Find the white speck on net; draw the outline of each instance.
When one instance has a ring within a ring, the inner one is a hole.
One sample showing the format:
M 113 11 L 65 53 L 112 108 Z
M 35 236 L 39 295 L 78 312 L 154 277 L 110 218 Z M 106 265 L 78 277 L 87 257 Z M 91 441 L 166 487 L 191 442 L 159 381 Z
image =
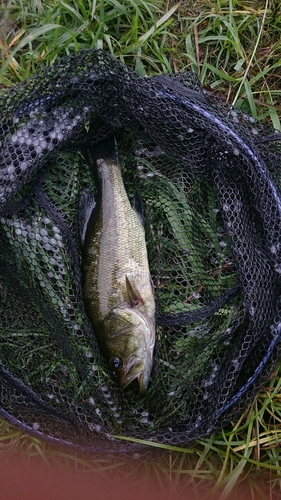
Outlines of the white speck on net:
M 8 174 L 11 174 L 15 172 L 15 167 L 12 165 L 10 165 L 7 169 Z
M 233 358 L 231 363 L 235 368 L 239 366 L 239 360 L 237 358 Z
M 212 371 L 209 377 L 203 384 L 204 387 L 208 387 L 214 384 L 214 381 L 216 377 L 216 373 L 218 370 L 219 366 L 215 363 L 213 365 Z
M 101 432 L 102 428 L 101 426 L 97 424 L 91 424 L 93 423 L 89 424 L 88 425 L 89 429 L 92 431 L 99 433 Z
M 68 311 L 67 310 L 65 307 L 60 307 L 60 311 L 63 317 L 66 318 L 67 316 Z
M 148 418 L 146 417 L 143 418 L 139 421 L 143 424 L 148 424 Z
M 116 411 L 117 409 L 113 400 L 114 399 L 110 399 L 107 401 L 108 403 L 112 408 L 109 408 L 113 411 Z
M 250 316 L 253 317 L 254 317 L 256 312 L 256 308 L 252 306 L 250 306 L 248 311 Z
M 140 174 L 139 177 L 143 179 L 148 178 L 154 177 L 156 175 L 152 172 L 148 172 L 145 174 Z
M 280 243 L 275 244 L 277 245 L 272 245 L 270 249 L 271 253 L 275 255 L 280 251 Z
M 23 171 L 27 169 L 27 168 L 30 164 L 30 162 L 23 162 L 20 164 L 20 168 L 22 172 Z

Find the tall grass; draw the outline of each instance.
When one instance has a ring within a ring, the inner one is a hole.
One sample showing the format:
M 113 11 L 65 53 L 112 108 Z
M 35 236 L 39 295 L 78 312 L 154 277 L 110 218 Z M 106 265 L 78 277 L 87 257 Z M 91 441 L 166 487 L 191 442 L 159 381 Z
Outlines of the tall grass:
M 0 85 L 2 89 L 16 84 L 25 79 L 40 67 L 50 65 L 59 57 L 89 47 L 103 48 L 130 66 L 140 75 L 191 70 L 197 73 L 203 86 L 260 120 L 268 120 L 276 129 L 281 130 L 279 117 L 281 106 L 280 73 L 281 43 L 281 10 L 279 1 L 206 0 L 175 2 L 156 0 L 147 1 L 141 0 L 48 0 L 9 0 L 1 5 L 0 47 L 3 62 L 0 72 Z M 238 492 L 239 484 L 246 479 L 252 498 L 262 499 L 281 492 L 281 466 L 280 462 L 281 418 L 280 371 L 278 366 L 270 381 L 253 402 L 235 422 L 189 449 L 178 450 L 170 446 L 170 457 L 154 463 L 154 469 L 148 473 L 159 479 L 160 472 L 174 485 L 187 486 L 214 492 L 215 497 L 224 500 L 233 492 Z M 26 436 L 3 421 L 0 426 L 0 454 L 9 454 L 22 448 L 29 455 L 39 454 L 45 462 L 55 459 L 63 463 L 73 463 L 82 470 L 96 469 L 102 472 L 113 466 L 110 461 L 102 464 L 92 459 L 81 459 L 60 450 L 51 449 L 36 439 Z

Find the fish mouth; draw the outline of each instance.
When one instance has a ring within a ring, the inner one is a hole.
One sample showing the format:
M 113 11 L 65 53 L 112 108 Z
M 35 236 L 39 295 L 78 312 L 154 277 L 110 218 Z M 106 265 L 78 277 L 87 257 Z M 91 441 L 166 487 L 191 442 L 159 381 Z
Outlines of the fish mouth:
M 120 385 L 123 390 L 132 382 L 136 379 L 138 380 L 139 388 L 139 394 L 143 394 L 147 391 L 148 381 L 149 377 L 145 377 L 146 370 L 141 359 L 134 356 L 129 359 L 126 365 L 123 370 L 122 377 L 120 381 Z M 147 383 L 146 381 L 147 378 Z

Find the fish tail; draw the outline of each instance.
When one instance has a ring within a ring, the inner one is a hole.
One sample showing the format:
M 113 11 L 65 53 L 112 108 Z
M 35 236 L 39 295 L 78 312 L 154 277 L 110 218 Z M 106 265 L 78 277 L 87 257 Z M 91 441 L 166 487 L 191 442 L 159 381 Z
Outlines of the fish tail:
M 92 168 L 96 165 L 96 161 L 100 159 L 113 162 L 117 165 L 120 165 L 118 150 L 117 146 L 117 142 L 114 135 L 112 135 L 95 144 L 92 144 L 91 140 L 88 141 L 85 148 L 85 155 L 89 163 Z

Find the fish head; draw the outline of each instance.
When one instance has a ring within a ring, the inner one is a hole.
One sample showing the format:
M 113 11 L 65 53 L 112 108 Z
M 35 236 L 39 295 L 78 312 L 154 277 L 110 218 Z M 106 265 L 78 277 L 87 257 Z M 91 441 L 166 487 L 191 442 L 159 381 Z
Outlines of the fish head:
M 112 371 L 122 389 L 125 389 L 133 380 L 138 379 L 139 391 L 142 395 L 146 392 L 148 385 L 153 362 L 153 352 L 155 340 L 155 329 L 154 322 L 144 314 L 136 309 L 121 306 L 113 309 L 109 315 L 104 319 L 103 324 L 104 335 L 103 336 L 103 350 Z

